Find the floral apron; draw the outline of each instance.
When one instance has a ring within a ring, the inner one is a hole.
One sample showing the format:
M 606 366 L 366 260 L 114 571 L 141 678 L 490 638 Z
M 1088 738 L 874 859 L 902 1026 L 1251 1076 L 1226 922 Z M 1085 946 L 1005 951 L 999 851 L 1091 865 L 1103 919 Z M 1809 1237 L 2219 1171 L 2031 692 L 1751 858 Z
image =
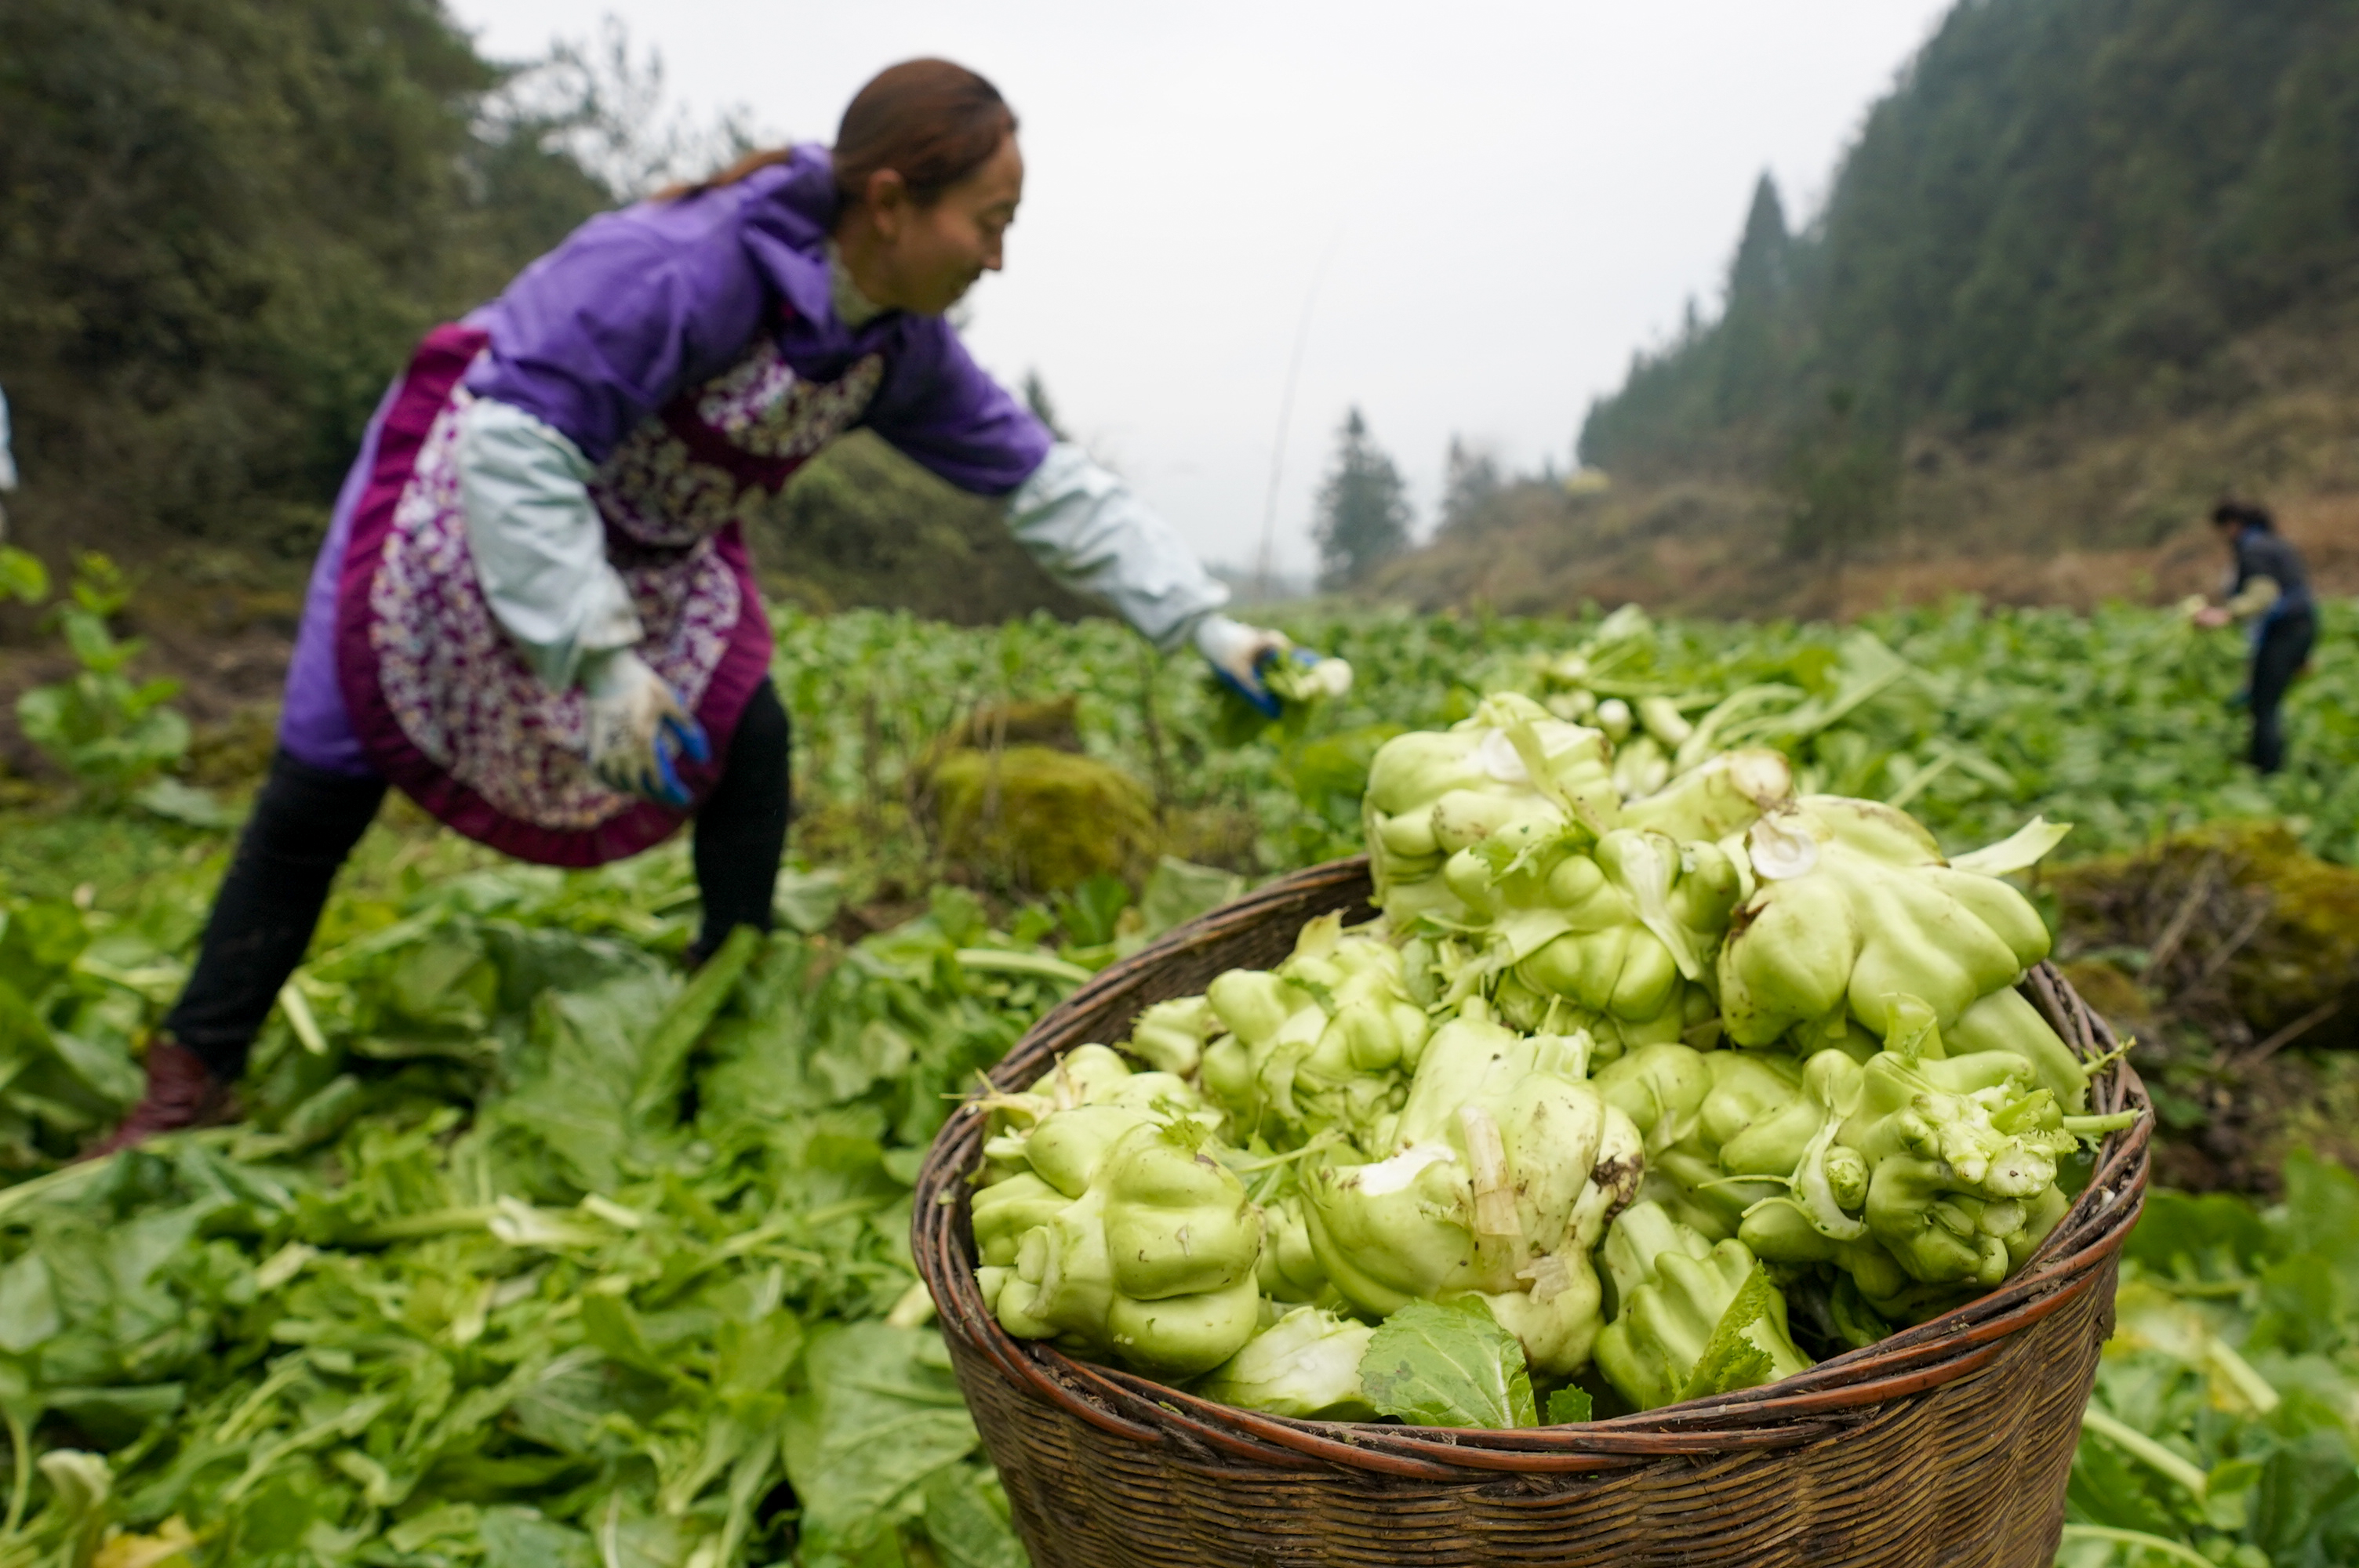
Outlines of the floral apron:
M 386 411 L 374 464 L 355 512 L 337 587 L 336 672 L 354 730 L 371 763 L 436 817 L 470 837 L 525 860 L 560 866 L 590 866 L 636 853 L 672 833 L 690 814 L 609 790 L 585 762 L 585 703 L 580 692 L 546 687 L 495 621 L 477 578 L 462 511 L 455 456 L 461 415 L 473 399 L 462 379 L 488 340 L 482 329 L 458 324 L 438 329 L 423 342 Z M 711 763 L 681 767 L 682 781 L 701 801 L 717 781 L 745 704 L 768 673 L 772 643 L 744 541 L 744 521 L 808 459 L 860 420 L 883 377 L 882 356 L 864 356 L 832 384 L 801 379 L 765 333 L 728 372 L 681 393 L 635 428 L 595 470 L 589 491 L 605 525 L 607 556 L 630 592 L 645 634 L 637 651 L 681 696 L 714 743 Z

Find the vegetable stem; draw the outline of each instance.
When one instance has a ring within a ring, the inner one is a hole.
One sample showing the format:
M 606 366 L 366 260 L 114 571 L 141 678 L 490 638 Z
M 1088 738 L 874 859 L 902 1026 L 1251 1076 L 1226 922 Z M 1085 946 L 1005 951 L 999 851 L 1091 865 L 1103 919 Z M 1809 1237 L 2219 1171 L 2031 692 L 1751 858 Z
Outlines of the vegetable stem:
M 20 1525 L 28 1501 L 33 1462 L 27 1425 L 12 1405 L 0 1411 L 5 1418 L 12 1452 L 13 1475 L 10 1498 L 3 1533 L 13 1536 Z
M 306 1050 L 318 1056 L 329 1054 L 326 1039 L 295 977 L 291 976 L 278 992 L 277 1000 L 288 1020 L 289 1026 Z
M 2098 1137 L 2133 1126 L 2143 1113 L 2134 1108 L 2105 1115 L 2068 1115 L 2060 1118 L 2064 1130 L 2083 1138 Z
M 2204 1357 L 2256 1412 L 2265 1415 L 2275 1410 L 2282 1400 L 2277 1390 L 2234 1348 L 2214 1336 L 2204 1346 Z
M 92 1184 L 101 1174 L 110 1170 L 120 1155 L 110 1153 L 56 1170 L 0 1191 L 0 1220 L 16 1210 L 48 1196 L 71 1201 L 83 1186 Z
M 985 948 L 958 948 L 952 957 L 961 968 L 977 971 L 1013 974 L 1081 984 L 1093 978 L 1092 971 L 1048 954 Z
M 2128 1529 L 2071 1523 L 2062 1526 L 2063 1539 L 2099 1541 L 2159 1553 L 2198 1568 L 2218 1568 L 2214 1562 L 2183 1542 Z
M 499 1210 L 495 1205 L 444 1209 L 398 1217 L 359 1228 L 345 1238 L 350 1244 L 366 1246 L 482 1229 Z
M 2207 1496 L 2209 1476 L 2201 1468 L 2148 1436 L 2128 1426 L 2093 1403 L 2084 1411 L 2082 1421 L 2083 1431 L 2092 1431 L 2169 1479 L 2201 1501 Z

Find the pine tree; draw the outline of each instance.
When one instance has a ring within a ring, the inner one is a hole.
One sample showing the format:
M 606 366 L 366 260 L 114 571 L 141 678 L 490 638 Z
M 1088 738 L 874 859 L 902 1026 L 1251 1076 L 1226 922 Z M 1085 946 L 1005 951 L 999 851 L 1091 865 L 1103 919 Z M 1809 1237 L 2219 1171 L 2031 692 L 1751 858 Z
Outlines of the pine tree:
M 1780 197 L 1772 176 L 1765 170 L 1758 181 L 1730 275 L 1723 318 L 1715 335 L 1720 354 L 1714 411 L 1723 422 L 1757 415 L 1767 402 L 1780 368 L 1779 323 L 1787 295 L 1790 242 Z
M 1791 242 L 1779 192 L 1772 175 L 1766 169 L 1758 179 L 1731 271 L 1727 301 L 1730 310 L 1773 301 L 1785 291 Z
M 1789 449 L 1774 479 L 1788 509 L 1786 547 L 1790 557 L 1819 562 L 1825 570 L 1825 614 L 1840 612 L 1843 575 L 1853 553 L 1880 534 L 1891 522 L 1899 478 L 1897 454 L 1890 445 L 1859 424 L 1856 395 L 1845 386 L 1828 392 L 1824 419 Z
M 1321 488 L 1314 535 L 1321 557 L 1321 586 L 1333 589 L 1363 581 L 1376 566 L 1402 551 L 1408 542 L 1411 516 L 1403 481 L 1392 460 L 1373 442 L 1359 409 L 1353 407 L 1341 431 L 1335 462 Z
M 1453 435 L 1447 452 L 1440 522 L 1440 530 L 1449 531 L 1465 527 L 1498 493 L 1504 485 L 1496 460 L 1490 453 L 1470 447 Z

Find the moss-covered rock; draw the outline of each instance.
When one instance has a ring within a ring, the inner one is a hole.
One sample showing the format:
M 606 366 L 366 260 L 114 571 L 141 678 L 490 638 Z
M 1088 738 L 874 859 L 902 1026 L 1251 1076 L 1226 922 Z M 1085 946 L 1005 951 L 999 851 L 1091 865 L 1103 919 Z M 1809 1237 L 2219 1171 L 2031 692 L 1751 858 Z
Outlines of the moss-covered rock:
M 2222 1023 L 2237 1023 L 2255 1044 L 2297 1028 L 2303 1047 L 2359 1046 L 2359 871 L 2309 855 L 2292 833 L 2277 822 L 2212 825 L 2170 837 L 2139 854 L 2077 861 L 2050 873 L 2063 929 L 2079 954 L 2137 959 L 2136 989 L 2160 1011 L 2196 1019 L 2220 1038 Z
M 1162 851 L 1163 835 L 1149 791 L 1139 781 L 1108 763 L 1045 745 L 1015 745 L 997 750 L 955 749 L 941 753 L 930 766 L 929 783 L 940 848 L 945 857 L 989 878 L 1038 892 L 1070 889 L 1095 874 L 1107 871 L 1138 886 Z

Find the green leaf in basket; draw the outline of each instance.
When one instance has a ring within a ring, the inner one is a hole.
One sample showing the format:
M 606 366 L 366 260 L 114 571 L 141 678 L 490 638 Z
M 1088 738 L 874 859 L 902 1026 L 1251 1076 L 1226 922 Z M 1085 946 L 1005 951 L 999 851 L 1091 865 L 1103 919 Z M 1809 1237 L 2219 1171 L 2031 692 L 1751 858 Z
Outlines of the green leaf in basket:
M 1756 1387 L 1773 1380 L 1777 1375 L 1768 1351 L 1755 1342 L 1752 1331 L 1767 1318 L 1774 1330 L 1775 1289 L 1763 1268 L 1756 1264 L 1727 1307 L 1680 1396 L 1687 1400 Z
M 1547 1425 L 1576 1424 L 1589 1422 L 1593 1418 L 1593 1400 L 1589 1390 L 1569 1385 L 1553 1390 L 1549 1397 L 1547 1408 Z
M 1362 1382 L 1369 1401 L 1379 1412 L 1421 1425 L 1503 1429 L 1539 1424 L 1528 1368 L 1520 1341 L 1498 1325 L 1481 1298 L 1469 1296 L 1445 1305 L 1413 1301 L 1377 1327 L 1361 1363 Z

